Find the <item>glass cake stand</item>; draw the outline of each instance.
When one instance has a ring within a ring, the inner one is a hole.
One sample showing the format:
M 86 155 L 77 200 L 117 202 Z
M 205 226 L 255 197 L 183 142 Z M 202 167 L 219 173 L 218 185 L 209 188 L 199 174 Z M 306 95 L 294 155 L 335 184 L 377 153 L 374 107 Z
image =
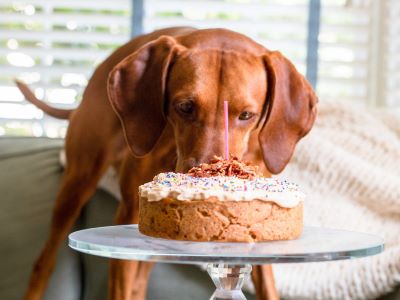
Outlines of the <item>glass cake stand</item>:
M 254 243 L 197 242 L 183 241 L 177 241 L 151 237 L 143 235 L 138 231 L 138 225 L 121 225 L 80 230 L 69 235 L 69 246 L 78 251 L 89 254 L 110 258 L 147 261 L 193 264 L 207 263 L 207 269 L 210 276 L 216 286 L 216 290 L 210 299 L 246 299 L 241 290 L 244 281 L 248 279 L 252 269 L 251 264 L 263 264 L 328 261 L 356 258 L 378 254 L 383 251 L 384 243 L 381 237 L 370 234 L 334 229 L 311 227 L 305 227 L 301 237 L 295 240 Z

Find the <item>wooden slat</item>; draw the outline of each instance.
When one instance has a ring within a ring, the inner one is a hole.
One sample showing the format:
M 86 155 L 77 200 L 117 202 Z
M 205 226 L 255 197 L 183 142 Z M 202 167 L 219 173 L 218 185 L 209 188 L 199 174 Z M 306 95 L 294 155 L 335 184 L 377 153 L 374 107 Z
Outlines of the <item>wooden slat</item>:
M 107 10 L 130 10 L 131 4 L 129 0 L 98 1 L 88 0 L 58 0 L 54 1 L 44 0 L 13 0 L 12 4 L 23 4 L 21 5 L 29 4 L 40 7 L 47 6 L 57 7 L 64 8 L 62 7 L 68 8 L 83 9 L 102 10 L 106 9 Z M 5 3 L 1 3 L 0 6 L 7 6 L 11 4 L 5 5 Z
M 148 14 L 152 15 L 157 12 L 179 11 L 186 10 L 195 11 L 200 13 L 211 12 L 220 12 L 232 14 L 239 14 L 242 16 L 247 16 L 254 17 L 259 15 L 268 16 L 276 16 L 280 14 L 287 16 L 301 17 L 302 15 L 307 18 L 308 1 L 303 1 L 303 4 L 295 5 L 285 5 L 284 2 L 280 5 L 258 2 L 234 2 L 236 3 L 219 1 L 181 1 L 171 0 L 167 1 L 153 0 L 145 0 L 145 8 Z
M 0 110 L 0 118 L 13 120 L 18 119 L 41 119 L 44 113 L 31 104 L 13 103 L 5 103 L 0 106 L 2 106 L 2 110 Z
M 324 42 L 320 43 L 320 49 L 325 49 L 332 48 L 330 49 L 340 48 L 344 48 L 352 50 L 365 52 L 369 45 L 369 43 L 365 42 L 347 42 L 349 43 L 343 42 L 335 42 L 331 43 Z
M 1 75 L 4 76 L 19 74 L 24 73 L 30 73 L 37 72 L 41 74 L 45 74 L 47 76 L 60 76 L 66 73 L 73 73 L 89 75 L 94 71 L 94 67 L 78 67 L 56 66 L 41 66 L 41 65 L 28 68 L 11 66 L 7 65 L 1 65 Z
M 319 62 L 319 69 L 328 68 L 338 66 L 342 66 L 342 65 L 353 68 L 358 69 L 366 70 L 369 68 L 368 67 L 365 62 L 365 60 L 357 60 L 349 62 L 345 62 L 337 60 L 331 61 L 324 60 Z
M 319 77 L 319 82 L 324 83 L 322 84 L 336 85 L 339 87 L 338 88 L 342 85 L 349 85 L 353 86 L 355 85 L 362 86 L 366 86 L 365 81 L 365 79 L 361 78 L 334 78 L 330 76 L 327 76 L 323 75 Z
M 88 43 L 111 44 L 122 44 L 126 42 L 129 38 L 128 34 L 116 34 L 93 32 L 88 33 L 86 32 L 72 32 L 64 31 L 66 32 L 46 31 L 34 31 L 12 30 L 0 30 L 0 40 L 2 39 L 7 40 L 13 38 L 19 40 L 36 41 L 40 41 L 45 40 L 54 42 L 75 43 L 90 44 Z M 82 49 L 82 51 L 87 51 L 87 49 Z
M 29 103 L 29 102 L 25 100 L 17 101 L 10 101 L 0 100 L 0 105 L 5 104 L 13 104 L 20 105 L 23 107 L 29 106 L 30 107 L 33 105 Z M 70 109 L 72 105 L 68 104 L 60 103 L 54 104 L 54 102 L 50 102 L 43 99 L 42 100 L 42 101 L 47 103 L 52 106 L 59 108 L 66 109 Z
M 111 50 L 103 50 L 89 49 L 85 51 L 81 49 L 49 48 L 24 48 L 26 47 L 13 50 L 5 48 L 0 48 L 0 56 L 6 56 L 11 53 L 24 53 L 32 57 L 37 58 L 44 58 L 50 55 L 51 56 L 56 59 L 65 59 L 71 61 L 89 60 L 90 61 L 102 60 L 110 54 Z
M 32 23 L 41 24 L 41 23 L 54 25 L 58 24 L 62 24 L 64 25 L 68 22 L 73 22 L 78 25 L 111 27 L 112 26 L 120 26 L 128 28 L 130 24 L 129 17 L 118 16 L 110 15 L 80 14 L 74 13 L 67 14 L 63 13 L 57 13 L 51 14 L 39 13 L 29 16 L 23 14 L 17 13 L 0 13 L 0 24 L 11 23 Z
M 233 21 L 229 20 L 205 20 L 207 21 L 193 20 L 176 17 L 170 18 L 154 17 L 150 17 L 145 20 L 145 28 L 151 29 L 152 28 L 159 28 L 171 26 L 191 26 L 201 28 L 226 28 L 237 31 L 242 32 L 250 32 L 271 31 L 278 30 L 284 34 L 284 32 L 289 32 L 292 34 L 303 34 L 306 30 L 303 26 L 299 26 L 299 23 L 275 22 L 270 22 L 266 20 L 262 22 L 258 21 L 244 20 Z
M 267 39 L 267 38 L 254 37 L 257 41 L 266 47 L 272 49 L 278 49 L 276 50 L 283 49 L 296 49 L 296 50 L 300 48 L 305 47 L 305 43 L 304 39 L 293 39 L 289 40 L 283 39 L 277 39 L 271 38 Z

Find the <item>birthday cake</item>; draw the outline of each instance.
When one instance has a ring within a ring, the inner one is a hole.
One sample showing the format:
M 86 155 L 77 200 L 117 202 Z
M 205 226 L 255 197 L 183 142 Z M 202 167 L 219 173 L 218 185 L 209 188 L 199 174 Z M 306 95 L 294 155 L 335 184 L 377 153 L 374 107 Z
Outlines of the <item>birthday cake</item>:
M 150 236 L 178 240 L 203 241 L 247 242 L 294 239 L 300 236 L 303 228 L 303 201 L 305 196 L 299 189 L 297 185 L 284 180 L 269 178 L 259 175 L 256 168 L 235 158 L 227 160 L 216 157 L 208 164 L 203 164 L 190 170 L 187 174 L 168 172 L 159 174 L 150 182 L 140 186 L 139 191 L 140 200 L 139 223 L 139 232 Z

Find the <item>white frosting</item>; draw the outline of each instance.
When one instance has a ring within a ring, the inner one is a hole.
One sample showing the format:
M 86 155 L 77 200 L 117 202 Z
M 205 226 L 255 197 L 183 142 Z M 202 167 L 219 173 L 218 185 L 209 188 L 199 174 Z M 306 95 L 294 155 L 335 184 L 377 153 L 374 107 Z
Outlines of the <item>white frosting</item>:
M 274 202 L 282 207 L 291 208 L 296 206 L 305 199 L 305 194 L 299 190 L 298 185 L 287 181 L 273 178 L 259 177 L 252 179 L 241 179 L 233 176 L 195 177 L 185 174 L 169 172 L 167 173 L 161 173 L 154 178 L 152 182 L 147 183 L 139 187 L 140 196 L 145 197 L 150 201 L 158 201 L 164 198 L 171 197 L 175 199 L 183 201 L 196 200 L 203 200 L 213 196 L 217 197 L 221 201 L 247 201 L 258 200 Z

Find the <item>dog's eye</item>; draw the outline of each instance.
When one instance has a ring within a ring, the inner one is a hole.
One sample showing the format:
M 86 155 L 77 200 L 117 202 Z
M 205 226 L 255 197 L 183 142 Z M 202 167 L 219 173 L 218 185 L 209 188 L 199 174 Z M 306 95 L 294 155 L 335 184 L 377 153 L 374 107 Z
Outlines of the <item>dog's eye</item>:
M 239 119 L 242 120 L 247 120 L 251 119 L 254 115 L 253 113 L 246 111 L 242 112 L 239 116 Z
M 183 102 L 176 105 L 178 111 L 184 114 L 192 114 L 193 112 L 194 106 L 193 102 L 189 101 L 185 102 Z

